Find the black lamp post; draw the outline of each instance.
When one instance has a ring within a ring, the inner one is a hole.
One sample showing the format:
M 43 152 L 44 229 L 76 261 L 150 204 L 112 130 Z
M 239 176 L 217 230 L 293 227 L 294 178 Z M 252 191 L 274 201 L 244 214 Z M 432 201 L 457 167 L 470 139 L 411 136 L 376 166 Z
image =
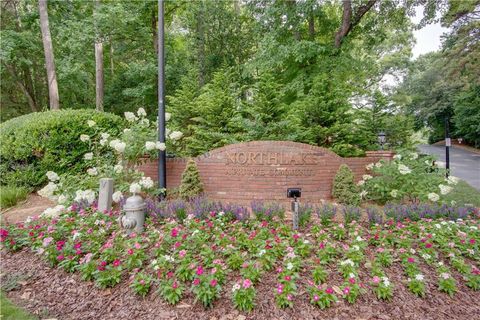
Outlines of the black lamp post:
M 165 126 L 165 100 L 164 102 L 165 94 L 165 75 L 164 68 L 165 64 L 164 53 L 164 0 L 158 0 L 158 141 L 164 144 L 166 139 L 165 134 L 166 133 Z M 158 181 L 160 189 L 166 189 L 166 150 L 159 150 L 158 167 Z M 161 199 L 166 195 L 161 192 L 160 199 Z
M 446 165 L 446 178 L 448 178 L 450 170 L 450 154 L 449 150 L 451 145 L 451 141 L 449 131 L 449 122 L 448 117 L 445 117 L 445 137 Z
M 380 143 L 381 150 L 385 150 L 384 149 L 383 147 L 386 141 L 386 134 L 382 131 L 378 133 L 378 137 L 377 137 L 379 145 Z

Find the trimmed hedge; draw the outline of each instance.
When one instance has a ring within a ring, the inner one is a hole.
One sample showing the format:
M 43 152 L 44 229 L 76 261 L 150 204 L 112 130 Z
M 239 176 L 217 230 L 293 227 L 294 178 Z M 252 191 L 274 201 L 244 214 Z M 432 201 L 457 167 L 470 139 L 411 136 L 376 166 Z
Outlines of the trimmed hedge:
M 0 185 L 6 185 L 31 187 L 38 188 L 47 181 L 45 174 L 48 171 L 54 171 L 60 174 L 67 172 L 76 173 L 86 170 L 86 164 L 82 156 L 89 151 L 89 144 L 80 140 L 80 134 L 86 134 L 90 136 L 98 135 L 102 132 L 106 132 L 116 136 L 124 126 L 124 120 L 118 116 L 89 109 L 82 109 L 74 110 L 67 110 L 32 113 L 12 119 L 0 124 Z M 93 120 L 97 124 L 93 127 L 88 127 L 87 120 Z

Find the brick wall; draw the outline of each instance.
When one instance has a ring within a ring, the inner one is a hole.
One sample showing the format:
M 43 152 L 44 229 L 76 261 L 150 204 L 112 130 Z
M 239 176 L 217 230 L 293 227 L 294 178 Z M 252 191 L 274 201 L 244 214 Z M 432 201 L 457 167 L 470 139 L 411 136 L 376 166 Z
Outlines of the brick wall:
M 199 157 L 195 158 L 206 193 L 209 198 L 225 202 L 233 202 L 243 204 L 249 204 L 253 199 L 286 202 L 286 188 L 291 187 L 302 187 L 302 202 L 318 203 L 322 199 L 330 199 L 333 179 L 339 167 L 343 163 L 347 164 L 355 174 L 357 181 L 366 173 L 365 165 L 380 159 L 391 159 L 394 153 L 386 151 L 367 152 L 367 156 L 360 158 L 341 158 L 330 150 L 305 144 L 285 141 L 256 141 L 230 145 L 213 150 Z M 186 165 L 187 159 L 167 159 L 167 188 L 175 188 L 179 186 L 181 179 L 181 175 Z M 148 176 L 155 180 L 157 179 L 157 161 L 147 161 L 138 167 Z

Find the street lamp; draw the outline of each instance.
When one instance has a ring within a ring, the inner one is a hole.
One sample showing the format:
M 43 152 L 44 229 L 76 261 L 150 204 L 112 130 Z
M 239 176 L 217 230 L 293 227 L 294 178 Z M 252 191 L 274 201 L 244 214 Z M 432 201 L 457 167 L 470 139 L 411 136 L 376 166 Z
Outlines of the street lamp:
M 381 150 L 384 150 L 383 147 L 386 141 L 386 134 L 382 131 L 378 133 L 378 137 L 377 137 L 379 145 L 380 143 Z
M 164 66 L 165 68 L 164 45 L 164 0 L 158 0 L 158 142 L 165 143 L 165 102 L 165 73 Z M 166 190 L 166 150 L 159 150 L 158 167 L 158 178 L 159 188 Z M 164 194 L 160 193 L 160 199 L 164 198 Z

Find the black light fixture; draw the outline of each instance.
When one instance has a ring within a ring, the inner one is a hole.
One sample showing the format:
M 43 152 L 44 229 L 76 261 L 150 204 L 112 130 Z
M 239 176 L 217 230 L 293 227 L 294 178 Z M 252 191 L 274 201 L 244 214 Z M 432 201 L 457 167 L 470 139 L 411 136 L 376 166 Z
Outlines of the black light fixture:
M 382 131 L 378 133 L 378 143 L 380 144 L 381 150 L 385 149 L 383 147 L 386 141 L 386 136 L 385 132 Z

